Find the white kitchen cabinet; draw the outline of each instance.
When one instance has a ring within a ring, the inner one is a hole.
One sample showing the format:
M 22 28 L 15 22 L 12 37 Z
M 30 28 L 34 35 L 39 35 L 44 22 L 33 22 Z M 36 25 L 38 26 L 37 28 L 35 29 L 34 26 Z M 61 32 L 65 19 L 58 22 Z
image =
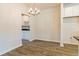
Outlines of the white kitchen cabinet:
M 73 16 L 79 16 L 79 6 L 73 6 L 72 8 L 72 12 Z
M 22 31 L 22 39 L 29 40 L 30 40 L 30 35 L 31 37 L 30 32 L 31 31 Z
M 69 17 L 73 16 L 72 11 L 72 7 L 67 7 L 63 9 L 64 11 L 64 17 Z
M 63 16 L 64 17 L 68 17 L 79 16 L 79 6 L 74 6 L 70 7 L 67 7 L 63 8 L 63 12 L 64 10 L 63 14 L 64 13 Z

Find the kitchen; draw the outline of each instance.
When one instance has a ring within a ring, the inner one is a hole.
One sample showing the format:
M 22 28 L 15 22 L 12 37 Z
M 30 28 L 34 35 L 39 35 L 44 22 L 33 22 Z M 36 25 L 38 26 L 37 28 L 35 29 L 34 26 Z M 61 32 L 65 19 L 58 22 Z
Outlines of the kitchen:
M 31 34 L 30 30 L 30 26 L 29 22 L 30 18 L 29 19 L 30 16 L 26 14 L 22 14 L 22 40 L 29 40 L 30 38 L 30 32 Z

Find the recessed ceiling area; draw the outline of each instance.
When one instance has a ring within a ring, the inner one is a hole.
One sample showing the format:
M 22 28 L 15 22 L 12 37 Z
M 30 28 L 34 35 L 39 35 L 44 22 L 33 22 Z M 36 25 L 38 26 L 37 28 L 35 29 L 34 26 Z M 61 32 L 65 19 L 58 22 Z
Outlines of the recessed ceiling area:
M 46 9 L 56 7 L 60 6 L 60 3 L 25 3 L 26 7 L 29 8 L 35 8 L 42 9 Z

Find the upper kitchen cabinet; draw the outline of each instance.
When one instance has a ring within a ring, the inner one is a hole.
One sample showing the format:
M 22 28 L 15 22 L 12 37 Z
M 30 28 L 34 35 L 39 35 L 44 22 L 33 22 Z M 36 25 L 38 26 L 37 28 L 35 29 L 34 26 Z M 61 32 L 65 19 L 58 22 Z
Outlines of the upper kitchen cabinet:
M 79 6 L 76 6 L 72 7 L 72 10 L 73 16 L 79 16 Z
M 72 7 L 67 7 L 63 9 L 63 14 L 64 16 L 62 17 L 69 17 L 73 16 L 72 11 Z
M 79 16 L 79 6 L 73 6 L 71 7 L 66 7 L 62 10 L 65 11 L 63 13 L 63 17 L 70 17 Z

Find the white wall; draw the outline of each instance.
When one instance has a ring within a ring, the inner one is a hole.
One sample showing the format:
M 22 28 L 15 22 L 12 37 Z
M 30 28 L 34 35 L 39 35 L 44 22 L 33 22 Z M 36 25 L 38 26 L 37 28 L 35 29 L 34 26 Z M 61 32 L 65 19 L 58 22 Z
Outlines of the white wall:
M 58 7 L 54 7 L 56 8 L 44 9 L 46 10 L 41 10 L 40 14 L 37 16 L 35 16 L 31 17 L 31 21 L 35 20 L 33 21 L 36 23 L 32 23 L 36 26 L 35 27 L 34 29 L 32 28 L 34 31 L 35 32 L 31 32 L 35 35 L 31 38 L 34 39 L 42 40 L 49 41 L 60 41 L 60 8 Z
M 22 25 L 29 26 L 29 22 L 28 24 L 29 20 L 29 16 L 22 16 Z M 28 23 L 25 23 L 26 22 Z
M 38 20 L 37 22 L 37 16 L 35 17 L 36 16 L 32 16 L 29 18 L 30 30 L 30 36 L 31 34 L 30 41 L 31 41 L 37 38 L 37 33 L 38 33 L 37 29 L 38 23 L 37 24 Z
M 45 40 L 51 40 L 52 38 L 52 29 L 53 31 L 52 21 L 53 17 L 52 19 L 52 13 L 53 13 L 52 9 L 48 9 L 46 10 L 42 10 L 40 14 L 40 16 L 39 14 L 37 21 L 38 19 L 38 25 L 37 30 L 38 28 L 38 34 L 37 32 L 38 36 L 38 39 Z
M 21 38 L 21 11 L 20 10 L 26 7 L 24 6 L 26 5 L 20 4 L 11 4 L 13 3 L 9 4 L 5 3 L 6 4 L 1 3 L 3 4 L 0 4 L 0 54 L 2 54 L 9 51 L 9 50 L 13 49 L 22 45 Z

